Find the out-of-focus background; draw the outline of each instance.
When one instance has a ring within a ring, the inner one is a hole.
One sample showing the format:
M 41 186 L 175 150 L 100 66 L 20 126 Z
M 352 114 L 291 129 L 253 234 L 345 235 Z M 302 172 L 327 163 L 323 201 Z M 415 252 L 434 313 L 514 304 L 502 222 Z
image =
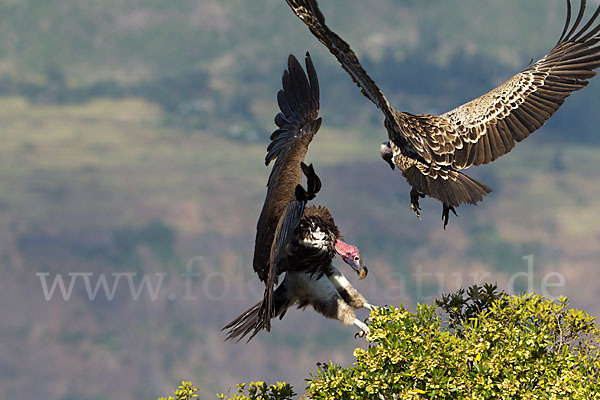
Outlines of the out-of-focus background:
M 323 189 L 316 200 L 329 207 L 348 242 L 358 245 L 370 268 L 369 278 L 360 282 L 342 263 L 340 267 L 372 303 L 414 306 L 418 302 L 431 303 L 438 294 L 486 280 L 512 292 L 532 290 L 553 297 L 564 295 L 592 315 L 600 315 L 600 173 L 600 77 L 570 99 L 548 124 L 496 163 L 468 171 L 495 189 L 479 207 L 461 207 L 444 232 L 439 202 L 425 199 L 422 222 L 409 211 L 409 188 L 399 173 L 393 173 L 378 157 L 379 144 L 386 138 L 380 113 L 361 94 L 335 60 L 292 13 L 283 0 L 131 0 L 79 1 L 1 0 L 0 5 L 0 339 L 0 397 L 56 400 L 151 399 L 169 392 L 183 379 L 193 380 L 207 399 L 246 380 L 289 381 L 300 391 L 317 361 L 352 362 L 352 350 L 363 343 L 353 338 L 354 330 L 312 312 L 292 311 L 249 344 L 224 343 L 221 327 L 261 298 L 262 288 L 251 267 L 255 225 L 264 197 L 268 170 L 262 161 L 277 109 L 275 96 L 288 55 L 311 51 L 321 82 L 323 126 L 306 156 L 323 179 Z M 378 0 L 371 1 L 321 0 L 329 25 L 353 45 L 364 65 L 397 108 L 411 112 L 442 113 L 489 90 L 549 51 L 562 31 L 566 6 L 563 0 L 446 1 Z

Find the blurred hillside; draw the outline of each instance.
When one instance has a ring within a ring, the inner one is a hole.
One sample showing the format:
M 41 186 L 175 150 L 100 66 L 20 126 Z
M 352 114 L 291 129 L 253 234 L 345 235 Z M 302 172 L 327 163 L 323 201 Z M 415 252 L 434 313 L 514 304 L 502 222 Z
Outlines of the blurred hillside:
M 50 3 L 33 0 L 0 2 L 3 21 L 0 31 L 0 94 L 22 95 L 35 102 L 79 103 L 99 96 L 112 98 L 141 97 L 162 107 L 170 118 L 194 128 L 218 129 L 220 134 L 257 140 L 264 129 L 270 129 L 269 115 L 273 94 L 278 89 L 282 63 L 288 53 L 302 54 L 309 49 L 317 61 L 322 80 L 324 103 L 331 105 L 323 112 L 338 116 L 330 122 L 343 125 L 363 121 L 368 116 L 373 123 L 379 121 L 379 114 L 364 101 L 324 48 L 317 44 L 302 24 L 290 18 L 290 11 L 281 0 L 240 1 L 182 0 L 168 4 L 158 0 L 93 2 L 66 0 Z M 340 31 L 360 55 L 365 65 L 394 103 L 409 111 L 446 111 L 489 90 L 528 64 L 531 59 L 541 57 L 556 41 L 564 24 L 565 6 L 562 1 L 532 0 L 523 5 L 516 1 L 483 3 L 473 0 L 452 1 L 435 0 L 426 6 L 418 2 L 382 0 L 350 7 L 341 0 L 324 1 L 323 10 L 331 26 Z M 587 103 L 592 110 L 600 101 L 593 93 L 583 92 L 571 107 L 574 118 L 558 127 L 576 126 L 582 139 L 598 144 L 598 136 L 590 132 L 594 126 L 580 106 Z M 362 112 L 347 112 L 354 107 L 360 107 Z
M 261 285 L 251 271 L 255 224 L 263 200 L 268 172 L 262 161 L 276 108 L 275 96 L 288 53 L 312 52 L 321 83 L 323 127 L 308 153 L 325 185 L 317 200 L 330 208 L 348 241 L 359 246 L 370 268 L 370 278 L 355 284 L 374 304 L 414 304 L 484 279 L 506 288 L 514 280 L 516 290 L 528 290 L 528 270 L 526 256 L 533 256 L 531 289 L 553 296 L 568 295 L 575 306 L 599 316 L 600 205 L 600 141 L 599 136 L 600 78 L 569 99 L 549 124 L 496 163 L 468 171 L 495 189 L 481 206 L 460 208 L 445 232 L 442 228 L 440 204 L 424 199 L 423 222 L 409 212 L 409 186 L 378 159 L 378 148 L 385 135 L 379 113 L 361 94 L 327 51 L 315 40 L 281 0 L 182 0 L 166 3 L 158 0 L 86 2 L 77 1 L 1 0 L 0 7 L 0 222 L 1 248 L 0 398 L 94 399 L 156 398 L 184 378 L 197 382 L 206 397 L 226 390 L 237 382 L 261 379 L 290 381 L 297 389 L 317 361 L 349 362 L 350 350 L 362 343 L 353 339 L 353 330 L 311 312 L 292 311 L 267 334 L 259 335 L 250 345 L 225 343 L 219 329 L 262 296 Z M 565 15 L 564 1 L 393 1 L 352 2 L 321 0 L 330 25 L 352 44 L 365 66 L 397 107 L 414 112 L 443 112 L 494 87 L 551 48 L 562 31 Z M 47 301 L 42 283 L 50 287 L 57 276 L 63 277 L 66 291 L 74 277 L 70 300 L 63 300 L 59 285 Z M 91 299 L 85 280 L 94 289 L 101 275 L 116 288 L 111 298 L 100 288 Z M 141 284 L 145 273 L 156 295 L 141 287 L 137 300 L 130 290 Z M 185 280 L 186 266 L 198 276 Z

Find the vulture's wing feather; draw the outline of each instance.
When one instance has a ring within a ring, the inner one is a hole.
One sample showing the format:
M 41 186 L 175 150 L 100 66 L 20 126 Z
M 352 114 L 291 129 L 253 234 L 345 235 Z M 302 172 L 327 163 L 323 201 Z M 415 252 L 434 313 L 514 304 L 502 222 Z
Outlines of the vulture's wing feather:
M 301 184 L 302 164 L 310 142 L 320 127 L 321 120 L 318 116 L 319 110 L 319 92 L 317 76 L 308 52 L 305 59 L 307 75 L 298 61 L 292 54 L 288 60 L 288 69 L 284 72 L 282 80 L 283 89 L 278 92 L 277 99 L 281 112 L 276 115 L 275 119 L 278 129 L 273 132 L 265 160 L 267 165 L 274 160 L 275 162 L 267 183 L 267 193 L 261 214 L 258 221 L 253 266 L 262 281 L 276 284 L 279 273 L 277 269 L 271 270 L 271 254 L 277 228 L 284 221 L 288 221 L 286 226 L 291 226 L 292 217 L 285 219 L 286 214 L 297 215 L 298 207 L 288 210 L 289 204 L 296 200 L 296 187 Z
M 280 270 L 285 267 L 281 265 L 283 260 L 294 251 L 294 244 L 297 243 L 299 226 L 305 207 L 305 202 L 296 199 L 288 203 L 284 213 L 280 216 L 274 235 L 274 239 L 270 248 L 270 256 L 267 277 L 265 283 L 265 291 L 259 314 L 259 318 L 263 323 L 263 327 L 270 332 L 270 322 L 274 314 L 273 293 Z
M 515 141 L 520 142 L 542 126 L 556 111 L 572 92 L 584 88 L 595 74 L 594 70 L 600 67 L 600 25 L 598 18 L 600 11 L 599 6 L 587 23 L 581 27 L 587 1 L 582 0 L 580 10 L 571 28 L 571 5 L 568 1 L 568 16 L 561 38 L 552 50 L 544 57 L 487 94 L 454 109 L 440 116 L 407 116 L 410 135 L 407 139 L 427 161 L 462 169 L 475 165 L 486 164 L 509 152 L 514 146 Z
M 270 251 L 269 262 L 269 276 L 277 276 L 281 271 L 274 271 L 280 264 L 280 262 L 296 250 L 298 242 L 299 225 L 307 202 L 315 198 L 321 187 L 321 183 L 320 179 L 316 173 L 312 164 L 308 166 L 301 161 L 301 167 L 307 179 L 307 191 L 299 183 L 295 189 L 295 199 L 288 203 L 284 212 L 279 219 L 275 232 Z
M 361 90 L 362 94 L 374 103 L 384 114 L 386 118 L 393 118 L 393 110 L 385 96 L 364 69 L 360 63 L 357 56 L 347 43 L 327 26 L 324 17 L 319 8 L 316 0 L 286 0 L 288 4 L 297 16 L 305 23 L 316 38 L 324 44 L 337 59 Z
M 312 164 L 308 166 L 301 162 L 303 172 L 304 172 L 307 178 L 307 191 L 301 185 L 297 185 L 295 189 L 295 199 L 288 203 L 284 213 L 280 217 L 275 231 L 274 238 L 270 249 L 269 266 L 263 303 L 260 312 L 260 317 L 266 330 L 270 330 L 270 321 L 274 314 L 273 303 L 273 292 L 276 282 L 277 276 L 287 268 L 282 264 L 288 256 L 294 253 L 297 248 L 299 239 L 299 227 L 307 202 L 313 199 L 319 191 L 321 187 L 321 183 L 313 168 Z

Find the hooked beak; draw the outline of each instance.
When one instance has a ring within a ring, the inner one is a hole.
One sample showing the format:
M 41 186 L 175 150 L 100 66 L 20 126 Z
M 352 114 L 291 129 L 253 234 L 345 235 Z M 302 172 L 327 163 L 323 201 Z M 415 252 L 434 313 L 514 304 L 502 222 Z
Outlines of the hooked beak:
M 349 258 L 344 258 L 344 260 L 358 275 L 360 279 L 364 279 L 367 275 L 368 274 L 368 270 L 367 266 L 363 263 L 361 257 L 357 262 L 354 258 L 350 257 L 347 257 Z
M 393 170 L 395 170 L 395 166 L 390 157 L 388 160 L 388 158 L 384 158 L 384 159 L 388 164 L 391 168 Z
M 389 141 L 381 144 L 380 149 L 380 155 L 384 161 L 386 161 L 393 171 L 395 167 L 393 160 L 393 152 L 391 147 Z

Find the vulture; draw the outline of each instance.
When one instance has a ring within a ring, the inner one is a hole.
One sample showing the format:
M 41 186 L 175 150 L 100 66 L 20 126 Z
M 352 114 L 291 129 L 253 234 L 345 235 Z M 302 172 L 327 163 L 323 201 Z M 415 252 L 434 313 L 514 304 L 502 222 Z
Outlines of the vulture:
M 450 210 L 456 215 L 455 208 L 462 204 L 476 204 L 492 191 L 488 186 L 462 173 L 462 169 L 489 163 L 512 150 L 516 142 L 522 141 L 546 122 L 572 92 L 584 88 L 595 74 L 594 70 L 600 66 L 600 25 L 597 21 L 600 11 L 600 6 L 584 24 L 585 0 L 581 0 L 579 11 L 571 25 L 572 10 L 571 1 L 567 0 L 567 17 L 563 31 L 556 45 L 542 58 L 491 91 L 442 115 L 416 114 L 395 110 L 375 83 L 365 71 L 350 46 L 327 26 L 316 0 L 286 0 L 293 11 L 308 27 L 312 34 L 329 49 L 360 89 L 362 93 L 382 111 L 389 140 L 380 146 L 380 155 L 393 169 L 397 166 L 412 188 L 410 193 L 411 209 L 420 217 L 419 199 L 427 196 L 437 199 L 443 204 L 442 217 L 446 228 Z
M 307 166 L 303 161 L 309 145 L 322 124 L 319 115 L 319 89 L 317 75 L 309 54 L 305 56 L 306 74 L 297 59 L 291 54 L 288 59 L 288 69 L 284 71 L 282 79 L 283 89 L 278 92 L 277 99 L 280 111 L 274 119 L 278 129 L 273 132 L 265 160 L 267 166 L 274 161 L 267 185 L 267 194 L 257 225 L 253 263 L 254 270 L 265 284 L 264 298 L 222 329 L 227 331 L 226 340 L 237 338 L 238 341 L 250 334 L 249 341 L 263 329 L 270 331 L 272 318 L 282 318 L 290 306 L 297 305 L 300 309 L 309 305 L 326 317 L 336 319 L 346 325 L 357 325 L 361 330 L 360 334 L 368 332 L 366 324 L 356 318 L 353 308 L 365 308 L 371 310 L 371 306 L 338 269 L 331 264 L 337 254 L 364 279 L 368 273 L 357 247 L 346 243 L 327 208 L 308 204 L 321 189 L 321 182 L 312 165 Z M 286 275 L 279 286 L 275 288 L 282 273 Z M 302 175 L 306 176 L 306 189 L 302 185 Z

